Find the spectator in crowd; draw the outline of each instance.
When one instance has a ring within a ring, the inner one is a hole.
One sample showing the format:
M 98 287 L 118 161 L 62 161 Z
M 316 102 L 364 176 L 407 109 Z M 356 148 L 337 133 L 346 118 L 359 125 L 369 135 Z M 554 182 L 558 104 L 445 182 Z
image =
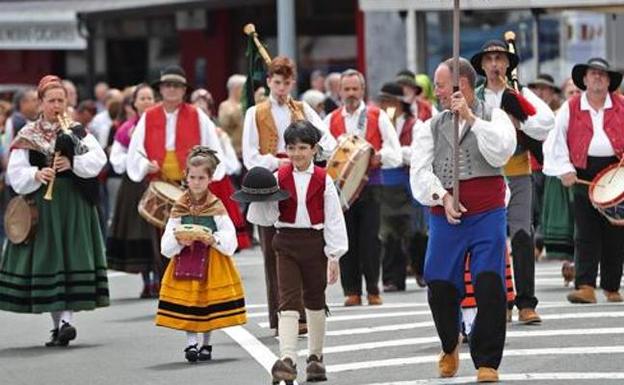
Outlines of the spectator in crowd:
M 72 81 L 68 79 L 63 79 L 65 80 L 62 80 L 63 87 L 64 87 L 67 93 L 68 99 L 68 109 L 69 113 L 72 113 L 74 108 L 78 105 L 78 93 L 75 85 Z
M 322 70 L 315 70 L 311 72 L 310 77 L 310 89 L 313 89 L 323 93 L 325 92 L 325 76 Z
M 310 89 L 302 94 L 301 99 L 303 101 L 310 105 L 321 118 L 323 118 L 326 116 L 325 109 L 325 103 L 326 96 L 321 92 L 315 89 Z
M 106 99 L 107 93 L 109 89 L 109 85 L 105 82 L 99 82 L 95 85 L 94 89 L 94 93 L 96 100 L 97 111 L 98 113 L 104 110 L 105 110 Z
M 325 115 L 330 113 L 341 105 L 340 94 L 339 96 L 340 86 L 340 73 L 336 72 L 333 72 L 328 74 L 325 80 L 326 99 L 325 100 Z
M 221 127 L 229 135 L 238 158 L 242 158 L 241 143 L 243 124 L 243 113 L 241 103 L 242 92 L 246 81 L 246 77 L 239 74 L 235 74 L 230 76 L 227 82 L 228 98 L 219 105 L 218 114 L 218 119 Z
M 73 116 L 73 120 L 79 122 L 85 127 L 89 126 L 89 125 L 97 113 L 97 109 L 96 104 L 93 100 L 85 100 L 80 102 L 74 112 Z

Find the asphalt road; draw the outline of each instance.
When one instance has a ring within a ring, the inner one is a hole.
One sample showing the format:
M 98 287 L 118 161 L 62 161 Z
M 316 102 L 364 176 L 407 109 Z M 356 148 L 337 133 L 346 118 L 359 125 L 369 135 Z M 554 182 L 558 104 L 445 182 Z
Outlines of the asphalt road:
M 263 269 L 259 249 L 240 253 L 235 257 L 245 284 L 249 316 L 248 325 L 215 332 L 213 338 L 213 362 L 192 365 L 185 362 L 183 350 L 187 341 L 183 333 L 154 326 L 155 300 L 141 300 L 137 298 L 141 288 L 139 276 L 110 272 L 111 304 L 109 308 L 75 314 L 75 323 L 79 338 L 68 348 L 44 348 L 43 343 L 48 339 L 51 322 L 48 315 L 28 315 L 0 312 L 0 385 L 35 384 L 57 385 L 92 384 L 270 384 L 269 370 L 277 354 L 278 342 L 267 325 Z M 514 321 L 508 329 L 506 349 L 500 371 L 503 384 L 624 384 L 624 331 L 624 304 L 606 304 L 602 294 L 598 293 L 599 303 L 595 305 L 571 305 L 564 300 L 569 288 L 563 288 L 558 262 L 539 262 L 537 266 L 538 309 L 544 320 L 542 326 L 523 326 Z M 343 308 L 339 284 L 329 288 L 328 297 L 332 313 L 328 321 L 325 357 L 330 384 L 394 385 L 465 384 L 474 382 L 475 372 L 466 346 L 462 347 L 460 371 L 455 379 L 437 380 L 436 364 L 439 346 L 426 301 L 426 293 L 410 280 L 407 292 L 384 294 L 385 305 Z M 306 339 L 300 338 L 300 383 L 304 382 Z

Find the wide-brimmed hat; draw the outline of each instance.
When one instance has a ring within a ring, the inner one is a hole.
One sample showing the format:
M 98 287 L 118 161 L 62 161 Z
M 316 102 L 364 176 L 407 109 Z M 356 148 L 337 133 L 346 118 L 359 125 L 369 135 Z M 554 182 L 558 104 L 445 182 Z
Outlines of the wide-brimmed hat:
M 188 84 L 185 71 L 181 67 L 177 65 L 173 65 L 167 67 L 161 71 L 159 79 L 152 84 L 152 87 L 156 89 L 163 83 L 167 82 L 170 83 L 177 83 L 187 87 L 187 92 L 191 91 L 192 87 Z
M 572 78 L 575 85 L 582 90 L 587 90 L 583 80 L 583 79 L 588 69 L 595 69 L 605 71 L 608 75 L 610 79 L 609 92 L 614 92 L 619 86 L 622 81 L 622 73 L 610 69 L 610 65 L 605 59 L 599 58 L 592 58 L 588 60 L 587 64 L 576 64 L 572 70 Z
M 509 52 L 505 43 L 499 40 L 490 40 L 481 47 L 481 51 L 474 55 L 472 57 L 470 61 L 473 67 L 478 74 L 482 76 L 486 76 L 481 64 L 483 56 L 489 53 L 495 52 L 499 52 L 504 53 L 507 57 L 509 61 L 509 65 L 506 76 L 511 77 L 511 71 L 516 68 L 519 62 L 519 57 L 514 53 Z
M 421 86 L 416 82 L 416 76 L 412 71 L 408 70 L 403 70 L 398 72 L 395 78 L 395 82 L 401 86 L 408 86 L 414 89 L 419 93 L 423 90 Z
M 539 74 L 536 79 L 532 82 L 528 83 L 528 87 L 533 88 L 533 87 L 542 86 L 550 87 L 552 89 L 557 93 L 561 92 L 560 88 L 554 83 L 554 79 L 551 75 L 547 74 Z
M 290 194 L 285 190 L 279 189 L 277 181 L 275 177 L 271 171 L 262 167 L 254 167 L 247 172 L 242 181 L 241 189 L 231 195 L 231 199 L 240 202 L 257 202 L 280 201 L 289 198 Z
M 377 100 L 380 101 L 386 100 L 395 101 L 402 103 L 404 111 L 410 111 L 410 104 L 406 102 L 406 100 L 403 91 L 402 86 L 396 82 L 389 82 L 384 84 L 383 84 L 379 92 L 376 97 Z

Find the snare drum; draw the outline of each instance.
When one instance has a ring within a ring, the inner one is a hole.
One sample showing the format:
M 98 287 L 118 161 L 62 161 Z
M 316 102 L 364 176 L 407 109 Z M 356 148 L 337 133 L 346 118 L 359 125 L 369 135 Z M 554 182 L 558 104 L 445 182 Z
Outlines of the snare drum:
M 173 205 L 183 192 L 178 186 L 165 182 L 159 181 L 155 181 L 150 183 L 148 188 L 143 195 L 138 206 L 138 212 L 147 222 L 161 229 L 164 229 Z
M 594 207 L 614 225 L 624 226 L 624 167 L 617 164 L 613 164 L 600 172 L 593 180 L 589 188 L 589 197 Z
M 347 210 L 350 206 L 357 198 L 368 180 L 367 174 L 368 172 L 371 158 L 374 154 L 374 149 L 367 141 L 355 135 L 342 135 L 338 140 L 338 144 L 336 149 L 327 163 L 327 173 L 335 182 L 338 192 L 343 210 Z

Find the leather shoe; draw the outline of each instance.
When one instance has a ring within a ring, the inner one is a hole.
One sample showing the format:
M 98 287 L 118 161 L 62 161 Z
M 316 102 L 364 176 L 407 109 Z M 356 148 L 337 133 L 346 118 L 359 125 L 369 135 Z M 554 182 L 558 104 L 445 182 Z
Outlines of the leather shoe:
M 569 293 L 567 296 L 568 301 L 572 303 L 597 303 L 594 287 L 587 285 L 580 285 L 579 288 Z
M 526 325 L 533 324 L 541 323 L 541 319 L 537 312 L 534 309 L 530 308 L 523 308 L 525 309 L 520 309 L 519 314 L 518 321 Z
M 310 355 L 307 360 L 306 375 L 306 382 L 314 382 L 327 381 L 326 370 L 322 357 L 318 357 L 315 355 Z
M 279 384 L 280 381 L 294 381 L 297 377 L 297 373 L 296 366 L 290 358 L 286 358 L 282 359 L 278 359 L 274 364 L 271 370 L 273 384 Z
M 417 285 L 422 288 L 423 288 L 427 286 L 427 284 L 423 276 L 418 274 L 415 275 Z
M 564 281 L 564 287 L 568 287 L 570 283 L 574 280 L 575 275 L 575 271 L 574 264 L 568 261 L 564 261 L 566 262 L 563 262 L 561 270 Z
M 616 303 L 623 302 L 623 299 L 619 291 L 606 291 L 605 289 L 604 294 L 607 300 L 607 302 L 611 302 Z
M 442 352 L 439 357 L 438 364 L 438 368 L 439 376 L 445 378 L 453 377 L 457 372 L 459 368 L 459 342 L 453 351 L 453 352 L 447 354 L 447 353 Z
M 304 322 L 300 322 L 298 325 L 298 335 L 304 335 L 308 333 L 307 323 Z
M 383 303 L 383 301 L 380 295 L 378 294 L 368 294 L 367 297 L 368 305 L 382 305 Z
M 498 382 L 499 378 L 497 370 L 493 368 L 485 367 L 481 367 L 479 368 L 478 369 L 477 378 L 477 382 L 481 383 L 488 382 Z
M 347 295 L 344 304 L 345 307 L 353 306 L 357 306 L 362 305 L 361 295 Z

